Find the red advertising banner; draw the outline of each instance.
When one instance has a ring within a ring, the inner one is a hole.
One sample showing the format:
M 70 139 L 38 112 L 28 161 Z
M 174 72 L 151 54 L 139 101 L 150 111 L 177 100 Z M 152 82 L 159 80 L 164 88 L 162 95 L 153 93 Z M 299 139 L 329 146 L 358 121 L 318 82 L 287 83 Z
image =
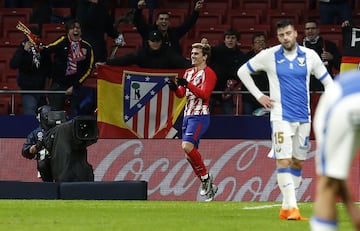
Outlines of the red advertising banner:
M 96 143 L 88 148 L 88 159 L 93 166 L 96 181 L 144 180 L 148 182 L 148 200 L 171 200 L 200 201 L 205 199 L 199 195 L 200 183 L 195 176 L 183 153 L 180 140 L 172 139 L 101 139 Z M 210 139 L 201 141 L 199 150 L 202 154 L 206 165 L 215 178 L 214 182 L 220 187 L 215 199 L 221 201 L 281 201 L 281 194 L 277 186 L 275 161 L 267 157 L 271 144 L 269 140 L 234 140 Z M 23 139 L 0 139 L 0 160 L 2 164 L 0 171 L 0 180 L 38 181 L 35 160 L 27 160 L 20 155 Z M 315 144 L 312 140 L 310 152 L 304 166 L 302 184 L 297 193 L 298 199 L 302 201 L 314 201 L 315 177 L 314 154 Z M 359 202 L 359 164 L 357 160 L 351 170 L 351 185 L 354 190 L 354 199 Z

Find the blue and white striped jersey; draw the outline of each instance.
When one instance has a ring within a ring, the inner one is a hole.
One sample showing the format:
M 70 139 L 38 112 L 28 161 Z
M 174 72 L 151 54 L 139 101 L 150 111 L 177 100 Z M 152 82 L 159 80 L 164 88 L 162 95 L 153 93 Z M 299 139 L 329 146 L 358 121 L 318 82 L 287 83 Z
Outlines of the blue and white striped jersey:
M 251 59 L 238 70 L 238 75 L 241 80 L 255 97 L 258 100 L 263 94 L 256 86 L 251 79 L 250 74 L 259 71 L 266 71 L 269 81 L 270 98 L 274 101 L 271 112 L 270 121 L 281 120 L 292 122 L 311 122 L 310 111 L 310 93 L 309 89 L 310 75 L 312 74 L 322 82 L 325 87 L 330 83 L 332 83 L 332 79 L 322 61 L 315 51 L 302 46 L 297 45 L 297 49 L 293 51 L 286 51 L 280 44 L 262 51 Z

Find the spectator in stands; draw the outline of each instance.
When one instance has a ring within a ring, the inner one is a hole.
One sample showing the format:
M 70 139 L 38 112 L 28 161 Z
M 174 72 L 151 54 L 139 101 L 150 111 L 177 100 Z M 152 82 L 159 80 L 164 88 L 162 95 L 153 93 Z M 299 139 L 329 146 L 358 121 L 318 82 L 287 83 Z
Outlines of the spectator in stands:
M 73 116 L 79 108 L 80 103 L 82 99 L 76 96 L 82 95 L 84 88 L 82 84 L 91 74 L 94 63 L 94 54 L 91 45 L 86 40 L 82 39 L 81 27 L 79 21 L 74 19 L 67 22 L 65 26 L 66 31 L 66 35 L 60 36 L 58 39 L 44 47 L 44 52 L 48 54 L 54 54 L 54 58 L 52 71 L 52 84 L 50 88 L 52 90 L 66 91 L 66 95 L 62 94 L 51 94 L 48 96 L 50 105 L 54 111 L 65 110 L 65 101 L 67 96 L 71 96 L 70 105 Z
M 334 76 L 334 70 L 340 70 L 341 60 L 341 54 L 337 46 L 334 42 L 327 40 L 320 35 L 320 31 L 318 27 L 318 23 L 314 20 L 309 20 L 305 22 L 305 36 L 303 40 L 303 46 L 307 47 L 316 51 L 316 52 L 321 58 L 328 71 L 333 78 Z M 310 89 L 314 91 L 322 91 L 324 90 L 323 86 L 319 80 L 312 76 L 310 80 Z
M 352 12 L 350 0 L 319 0 L 319 7 L 320 23 L 323 24 L 340 24 L 344 22 L 345 21 L 349 21 L 352 25 Z
M 142 11 L 146 6 L 145 0 L 140 0 L 134 14 L 134 24 L 137 28 L 138 31 L 143 39 L 143 43 L 146 43 L 149 32 L 156 29 L 162 32 L 164 45 L 165 44 L 170 47 L 176 51 L 180 54 L 182 54 L 182 48 L 181 50 L 180 40 L 195 24 L 199 16 L 199 12 L 203 5 L 203 0 L 198 0 L 195 5 L 194 11 L 191 13 L 190 17 L 185 20 L 183 24 L 177 27 L 170 27 L 170 16 L 168 12 L 164 11 L 157 13 L 155 24 L 147 24 L 144 20 L 142 16 Z
M 159 5 L 157 0 L 146 0 L 145 2 L 146 6 L 149 10 L 148 21 L 149 24 L 152 24 L 153 22 L 153 15 L 154 9 L 158 8 L 158 4 Z M 137 8 L 139 0 L 132 0 L 130 4 L 130 7 L 133 8 Z
M 267 47 L 266 39 L 266 35 L 265 34 L 260 32 L 261 33 L 255 33 L 252 38 L 252 50 L 247 53 L 246 54 L 246 58 L 247 62 L 249 60 L 261 51 Z M 242 114 L 245 115 L 252 115 L 255 111 L 257 109 L 262 108 L 262 106 L 254 97 L 254 96 L 249 93 L 246 93 L 242 94 Z M 262 92 L 269 91 L 269 85 L 267 76 L 266 72 L 262 71 L 260 71 L 253 74 L 251 74 L 251 76 L 254 81 L 256 85 Z M 244 91 L 248 91 L 248 90 L 244 84 L 241 89 Z
M 47 83 L 48 78 L 49 80 L 51 69 L 51 60 L 49 56 L 45 54 L 40 54 L 38 45 L 31 42 L 27 36 L 18 47 L 10 61 L 10 68 L 14 69 L 18 69 L 17 83 L 21 90 L 45 90 Z M 23 113 L 27 115 L 36 115 L 37 108 L 45 104 L 46 104 L 46 95 L 39 93 L 22 93 L 22 101 Z M 30 27 L 30 30 L 39 40 L 40 34 L 38 27 Z
M 239 82 L 237 76 L 237 71 L 242 64 L 246 61 L 244 53 L 240 49 L 240 48 L 237 44 L 240 38 L 239 32 L 233 29 L 228 29 L 224 34 L 224 40 L 219 44 L 211 48 L 211 57 L 208 62 L 210 67 L 214 70 L 217 76 L 217 82 L 215 87 L 215 91 L 234 90 L 235 85 Z M 233 114 L 234 110 L 233 95 L 229 94 L 212 94 L 210 101 L 210 111 L 214 114 L 216 102 L 219 102 L 221 106 L 221 110 L 222 114 Z M 209 44 L 205 37 L 202 41 L 202 43 Z
M 82 38 L 89 42 L 92 46 L 94 51 L 94 58 L 95 62 L 105 62 L 108 56 L 108 52 L 106 42 L 106 36 L 113 38 L 117 46 L 122 44 L 121 35 L 114 25 L 114 9 L 108 9 L 105 3 L 105 0 L 77 0 L 75 8 L 73 10 L 75 14 L 74 18 L 77 18 L 80 22 L 82 29 Z
M 43 141 L 46 132 L 49 128 L 47 121 L 48 121 L 48 114 L 51 110 L 50 106 L 44 104 L 44 106 L 37 108 L 37 118 L 39 121 L 39 127 L 35 129 L 28 135 L 26 140 L 22 148 L 22 156 L 28 159 L 33 159 L 37 160 L 38 175 L 43 181 L 48 182 L 52 182 L 53 180 L 51 169 L 50 160 L 50 156 L 48 151 L 45 147 Z
M 119 57 L 107 60 L 106 64 L 114 66 L 123 66 L 136 65 L 140 67 L 146 68 L 169 69 L 187 68 L 191 66 L 190 62 L 182 56 L 177 53 L 171 49 L 167 46 L 163 44 L 163 39 L 162 34 L 159 30 L 151 31 L 147 37 L 148 39 L 147 44 L 144 45 L 136 51 L 132 53 Z

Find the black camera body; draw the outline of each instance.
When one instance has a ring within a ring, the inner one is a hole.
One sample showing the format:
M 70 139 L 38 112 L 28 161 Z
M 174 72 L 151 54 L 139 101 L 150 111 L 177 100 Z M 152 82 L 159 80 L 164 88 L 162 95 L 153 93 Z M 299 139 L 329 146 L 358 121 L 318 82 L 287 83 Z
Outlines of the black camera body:
M 66 116 L 66 112 L 64 111 L 49 111 L 47 115 L 47 123 L 50 128 L 54 127 L 63 123 L 67 121 Z
M 67 122 L 63 114 L 55 111 L 48 114 L 48 121 L 51 128 L 47 131 L 42 143 L 50 153 L 51 157 L 51 168 L 53 179 L 57 182 L 82 181 L 94 181 L 93 167 L 87 162 L 87 147 L 97 142 L 98 138 L 98 130 L 96 117 L 92 116 L 78 116 Z
M 98 133 L 97 120 L 92 116 L 81 116 L 74 118 L 74 128 L 75 138 L 81 141 L 97 141 L 98 137 Z

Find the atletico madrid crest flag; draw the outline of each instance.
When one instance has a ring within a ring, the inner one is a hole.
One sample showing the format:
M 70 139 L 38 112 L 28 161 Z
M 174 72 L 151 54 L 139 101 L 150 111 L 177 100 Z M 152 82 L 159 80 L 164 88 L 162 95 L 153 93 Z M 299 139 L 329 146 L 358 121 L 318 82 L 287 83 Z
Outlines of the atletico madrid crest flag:
M 177 98 L 173 92 L 168 89 L 167 81 L 183 75 L 184 70 L 145 69 L 133 67 L 115 67 L 104 65 L 100 65 L 98 69 L 98 116 L 99 138 L 163 138 L 172 137 L 173 129 L 172 127 L 182 111 L 185 104 L 185 98 Z

